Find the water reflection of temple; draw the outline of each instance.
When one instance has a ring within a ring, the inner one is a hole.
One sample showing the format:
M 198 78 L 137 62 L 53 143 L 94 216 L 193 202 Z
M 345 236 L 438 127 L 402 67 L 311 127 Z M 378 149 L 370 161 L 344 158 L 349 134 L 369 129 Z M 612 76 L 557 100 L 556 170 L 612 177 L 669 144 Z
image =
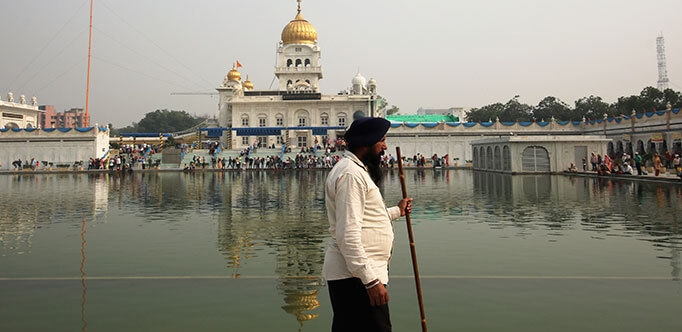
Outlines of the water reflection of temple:
M 279 278 L 278 288 L 283 295 L 285 304 L 281 308 L 286 312 L 294 316 L 299 323 L 302 330 L 304 323 L 320 316 L 313 311 L 320 306 L 318 295 L 322 282 L 320 276 L 309 276 L 307 277 L 283 277 Z
M 67 222 L 71 223 L 80 222 L 83 217 L 96 220 L 104 220 L 108 209 L 108 188 L 109 184 L 107 174 L 88 175 L 76 174 L 43 174 L 39 175 L 21 175 L 0 177 L 0 244 L 4 252 L 22 253 L 30 250 L 34 233 L 42 227 L 55 223 Z
M 682 187 L 673 185 L 605 178 L 573 177 L 541 175 L 511 175 L 473 171 L 474 205 L 478 209 L 494 216 L 487 221 L 501 227 L 534 228 L 543 227 L 552 231 L 567 230 L 580 228 L 586 231 L 597 233 L 596 239 L 605 239 L 609 236 L 618 236 L 635 237 L 651 243 L 657 251 L 661 252 L 657 258 L 670 260 L 671 276 L 679 280 L 681 271 L 680 256 L 682 245 L 679 240 L 682 236 Z M 549 234 L 560 236 L 562 232 L 554 232 Z
M 274 252 L 276 259 L 277 288 L 282 295 L 284 303 L 281 307 L 284 311 L 294 316 L 302 328 L 304 322 L 317 318 L 315 311 L 319 306 L 318 294 L 323 285 L 321 277 L 328 223 L 324 211 L 324 179 L 327 172 L 313 171 L 274 172 L 225 172 L 224 191 L 221 195 L 223 203 L 219 219 L 218 241 L 221 253 L 226 257 L 228 267 L 236 269 L 247 261 L 256 246 L 270 248 Z

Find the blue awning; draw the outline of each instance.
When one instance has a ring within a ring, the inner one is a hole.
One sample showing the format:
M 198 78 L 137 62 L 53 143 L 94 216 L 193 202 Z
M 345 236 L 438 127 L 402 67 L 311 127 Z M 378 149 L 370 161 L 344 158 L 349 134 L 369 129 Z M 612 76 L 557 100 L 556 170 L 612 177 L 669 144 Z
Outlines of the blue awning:
M 327 134 L 327 129 L 325 128 L 313 128 L 312 130 L 312 134 L 315 135 L 322 136 L 326 136 Z
M 281 135 L 281 129 L 272 127 L 248 127 L 244 128 L 233 128 L 236 132 L 237 136 L 277 136 Z
M 170 137 L 174 136 L 170 133 L 120 133 L 119 136 L 122 137 L 157 137 L 161 136 L 166 137 Z
M 224 128 L 208 128 L 206 129 L 207 133 L 206 137 L 221 137 L 223 132 L 226 129 Z
M 322 136 L 326 136 L 328 130 L 345 130 L 345 127 L 341 126 L 299 126 L 297 127 L 242 127 L 232 128 L 230 129 L 236 131 L 237 136 L 277 136 L 281 135 L 281 130 L 312 130 L 312 135 Z

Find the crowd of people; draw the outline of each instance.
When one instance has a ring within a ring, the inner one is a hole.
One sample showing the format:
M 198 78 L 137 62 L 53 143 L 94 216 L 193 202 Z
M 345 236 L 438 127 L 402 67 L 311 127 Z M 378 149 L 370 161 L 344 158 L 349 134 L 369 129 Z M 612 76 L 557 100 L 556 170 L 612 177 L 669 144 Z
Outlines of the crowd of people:
M 41 163 L 42 162 L 35 160 L 33 157 L 29 160 L 31 161 L 27 160 L 22 161 L 21 159 L 18 159 L 12 162 L 12 166 L 15 168 L 20 170 L 25 169 L 29 169 L 34 170 L 39 167 L 40 167 Z M 44 167 L 46 162 L 44 162 L 43 161 Z
M 106 158 L 90 158 L 87 169 L 102 169 L 122 171 L 131 170 L 135 168 L 145 169 L 151 167 L 159 166 L 160 160 L 153 160 L 152 156 L 160 151 L 160 146 L 147 144 L 126 144 L 120 146 L 117 154 L 105 157 Z
M 323 156 L 316 156 L 312 154 L 305 154 L 299 153 L 292 159 L 291 157 L 283 158 L 278 155 L 273 155 L 265 157 L 251 157 L 247 154 L 240 154 L 239 156 L 218 158 L 214 156 L 210 156 L 210 163 L 207 161 L 205 156 L 200 157 L 195 155 L 190 163 L 182 165 L 185 171 L 190 171 L 198 168 L 227 169 L 297 169 L 320 168 L 330 168 L 334 166 L 340 157 L 336 155 L 327 154 Z
M 183 164 L 183 171 L 189 171 L 200 169 L 300 169 L 325 168 L 332 168 L 342 156 L 336 150 L 327 148 L 319 156 L 317 150 L 323 148 L 303 147 L 293 158 L 289 156 L 284 157 L 283 153 L 279 155 L 259 156 L 251 157 L 251 153 L 255 152 L 257 148 L 250 147 L 241 151 L 238 156 L 217 157 L 218 153 L 209 153 L 209 157 L 205 156 L 193 155 L 190 162 Z M 427 163 L 427 159 L 424 155 L 417 153 L 411 158 L 403 157 L 403 165 L 421 168 L 426 167 Z M 428 159 L 433 167 L 450 166 L 449 155 L 439 156 L 435 154 Z M 380 166 L 384 168 L 392 168 L 397 167 L 397 157 L 389 153 L 381 156 Z M 290 152 L 290 148 L 283 152 Z
M 667 152 L 662 156 L 656 152 L 643 156 L 637 152 L 632 156 L 625 152 L 611 155 L 607 154 L 603 156 L 592 152 L 589 160 L 582 159 L 582 167 L 583 171 L 588 171 L 588 161 L 589 163 L 589 170 L 595 172 L 599 175 L 621 174 L 630 175 L 648 175 L 646 169 L 649 165 L 653 170 L 655 176 L 659 176 L 662 170 L 664 169 L 671 173 L 676 174 L 682 177 L 682 165 L 679 152 L 673 153 Z M 577 172 L 577 167 L 572 162 L 568 170 L 572 172 Z

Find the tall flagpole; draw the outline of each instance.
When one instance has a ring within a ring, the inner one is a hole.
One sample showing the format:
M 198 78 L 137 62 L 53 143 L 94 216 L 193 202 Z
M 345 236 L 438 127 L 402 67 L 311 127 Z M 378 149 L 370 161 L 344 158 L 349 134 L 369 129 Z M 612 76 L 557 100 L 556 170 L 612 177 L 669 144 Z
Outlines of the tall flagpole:
M 93 1 L 95 0 L 90 0 L 90 10 L 89 33 L 88 57 L 87 68 L 87 80 L 86 91 L 85 112 L 84 127 L 89 127 L 89 94 L 90 82 L 91 60 L 92 36 L 92 30 L 93 24 L 92 26 L 93 16 Z

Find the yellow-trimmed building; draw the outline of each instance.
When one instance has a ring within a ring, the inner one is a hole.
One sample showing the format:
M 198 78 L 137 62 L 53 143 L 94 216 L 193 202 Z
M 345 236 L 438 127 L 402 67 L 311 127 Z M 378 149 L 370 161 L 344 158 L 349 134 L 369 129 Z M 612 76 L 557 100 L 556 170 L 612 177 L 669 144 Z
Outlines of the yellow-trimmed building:
M 261 146 L 274 146 L 281 147 L 283 143 L 293 147 L 309 147 L 328 138 L 333 140 L 343 134 L 354 118 L 360 116 L 384 116 L 376 111 L 376 81 L 372 79 L 368 81 L 358 73 L 351 81 L 352 87 L 342 93 L 334 95 L 325 95 L 320 92 L 320 81 L 323 77 L 317 31 L 312 24 L 303 17 L 299 0 L 297 12 L 294 18 L 283 28 L 277 52 L 277 65 L 274 73 L 279 81 L 277 90 L 261 90 L 247 78 L 243 82 L 238 63 L 228 72 L 221 86 L 217 88 L 219 95 L 219 125 L 226 129 L 221 138 L 222 143 L 229 149 L 240 149 L 256 143 Z

